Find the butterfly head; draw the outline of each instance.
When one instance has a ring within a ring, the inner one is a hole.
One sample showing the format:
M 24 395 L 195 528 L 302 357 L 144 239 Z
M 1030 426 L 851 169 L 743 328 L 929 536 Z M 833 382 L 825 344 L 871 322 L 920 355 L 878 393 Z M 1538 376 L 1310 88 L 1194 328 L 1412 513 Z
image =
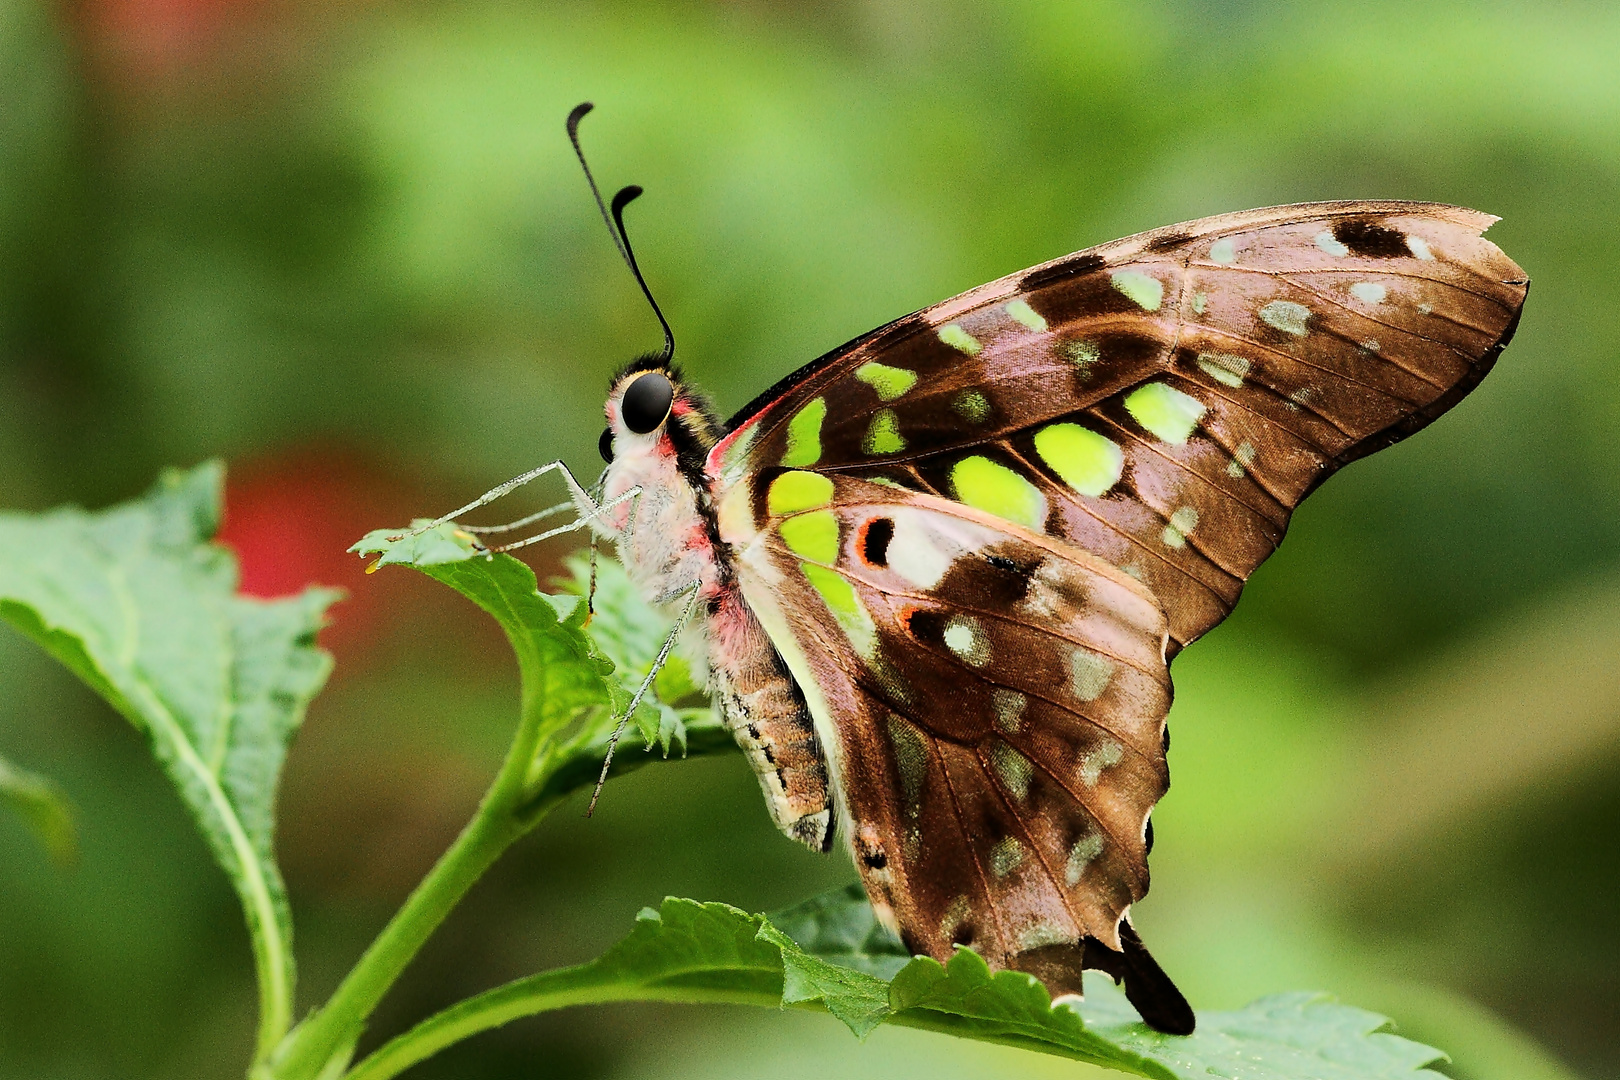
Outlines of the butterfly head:
M 683 473 L 700 477 L 705 457 L 719 437 L 720 423 L 707 397 L 687 385 L 678 370 L 661 355 L 655 354 L 635 361 L 613 379 L 605 406 L 607 425 L 599 440 L 599 452 L 611 468 L 616 460 L 628 458 L 672 457 Z

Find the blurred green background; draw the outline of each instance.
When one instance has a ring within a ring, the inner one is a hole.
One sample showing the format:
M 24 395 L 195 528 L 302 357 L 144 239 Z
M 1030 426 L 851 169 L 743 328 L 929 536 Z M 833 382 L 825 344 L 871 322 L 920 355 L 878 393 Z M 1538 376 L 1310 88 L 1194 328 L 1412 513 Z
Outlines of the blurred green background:
M 138 493 L 162 466 L 224 455 L 233 468 L 226 528 L 251 591 L 274 596 L 316 579 L 353 590 L 325 638 L 340 665 L 289 758 L 280 845 L 298 920 L 302 1008 L 320 1001 L 470 812 L 503 747 L 515 706 L 515 671 L 497 634 L 466 604 L 401 570 L 365 578 L 343 548 L 366 529 L 445 509 L 516 472 L 559 456 L 592 471 L 606 377 L 658 338 L 590 203 L 562 130 L 571 105 L 597 102 L 584 134 L 603 185 L 644 184 L 631 218 L 639 256 L 677 331 L 688 370 L 732 410 L 788 370 L 874 325 L 1007 272 L 1134 231 L 1221 211 L 1327 197 L 1437 199 L 1503 215 L 1491 234 L 1535 279 L 1519 336 L 1483 387 L 1427 432 L 1347 471 L 1308 502 L 1234 617 L 1176 663 L 1174 786 L 1158 812 L 1153 893 L 1136 914 L 1156 953 L 1200 1008 L 1231 1007 L 1267 992 L 1316 987 L 1396 1017 L 1402 1032 L 1449 1049 L 1464 1080 L 1620 1076 L 1620 379 L 1620 7 L 1600 2 L 903 3 L 898 0 L 319 4 L 285 0 L 0 0 L 0 506 L 98 505 Z M 63 671 L 0 627 L 0 756 L 58 779 L 78 806 L 83 854 L 74 869 L 54 867 L 16 819 L 0 817 L 0 1077 L 177 1078 L 239 1076 L 252 1046 L 254 990 L 238 905 L 136 735 Z M 562 811 L 483 881 L 387 1001 L 367 1044 L 493 982 L 595 954 L 666 892 L 769 910 L 854 877 L 842 858 L 817 859 L 774 834 L 741 757 L 649 768 L 610 788 L 594 821 Z M 890 1029 L 861 1046 L 825 1017 L 647 1006 L 560 1014 L 481 1036 L 410 1074 L 430 1078 L 627 1077 L 1067 1077 L 1091 1073 L 1067 1062 Z M 549 572 L 566 548 L 533 556 Z

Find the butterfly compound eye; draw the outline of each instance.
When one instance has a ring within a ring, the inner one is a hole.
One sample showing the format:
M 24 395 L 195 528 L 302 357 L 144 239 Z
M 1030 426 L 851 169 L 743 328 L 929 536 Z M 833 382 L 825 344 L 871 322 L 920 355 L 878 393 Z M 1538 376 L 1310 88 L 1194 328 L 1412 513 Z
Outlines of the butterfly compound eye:
M 605 428 L 599 439 L 599 452 L 604 461 L 611 464 L 613 460 L 613 437 L 611 428 Z
M 647 372 L 632 382 L 624 393 L 621 408 L 621 415 L 626 427 L 636 434 L 647 434 L 659 426 L 668 416 L 674 397 L 674 387 L 667 377 L 657 372 Z

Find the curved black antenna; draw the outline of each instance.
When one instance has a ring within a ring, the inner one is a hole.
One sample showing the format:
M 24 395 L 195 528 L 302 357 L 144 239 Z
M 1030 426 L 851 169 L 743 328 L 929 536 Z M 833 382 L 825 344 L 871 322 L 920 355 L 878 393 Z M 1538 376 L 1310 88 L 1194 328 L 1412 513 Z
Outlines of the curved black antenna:
M 663 328 L 665 341 L 662 357 L 666 362 L 672 359 L 675 347 L 672 330 L 643 277 L 634 255 L 623 220 L 624 208 L 644 192 L 639 185 L 628 185 L 617 192 L 613 198 L 611 208 L 614 222 L 617 226 L 623 252 L 631 270 Z
M 578 126 L 582 119 L 595 107 L 592 102 L 582 102 L 571 111 L 567 119 L 567 129 L 569 137 L 605 224 L 609 229 L 612 238 L 622 257 L 628 262 L 628 256 L 621 241 L 583 153 L 578 136 Z
M 580 144 L 578 130 L 579 123 L 595 106 L 590 102 L 582 102 L 571 111 L 567 120 L 567 131 L 592 193 L 617 249 L 635 278 L 663 328 L 665 343 L 661 358 L 667 362 L 673 357 L 675 344 L 671 327 L 653 296 L 636 262 L 623 221 L 623 208 L 643 193 L 643 189 L 635 185 L 624 187 L 613 197 L 611 214 L 601 195 Z

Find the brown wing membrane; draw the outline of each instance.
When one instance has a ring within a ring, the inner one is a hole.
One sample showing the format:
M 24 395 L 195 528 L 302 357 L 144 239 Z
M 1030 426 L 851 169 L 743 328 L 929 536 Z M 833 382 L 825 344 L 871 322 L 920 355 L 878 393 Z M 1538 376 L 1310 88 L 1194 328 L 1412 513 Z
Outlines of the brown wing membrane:
M 1163 728 L 1172 693 L 1164 655 L 1166 625 L 1162 609 L 1142 585 L 1098 558 L 952 502 L 843 477 L 833 483 L 808 472 L 788 472 L 769 482 L 767 500 L 775 509 L 738 564 L 744 593 L 772 631 L 823 727 L 848 814 L 854 855 L 874 905 L 896 925 L 910 948 L 946 961 L 956 945 L 970 945 L 996 967 L 1021 968 L 1044 978 L 1053 994 L 1079 993 L 1083 965 L 1125 976 L 1131 997 L 1169 1028 L 1191 1028 L 1191 1012 L 1121 919 L 1147 889 L 1147 816 L 1168 785 Z
M 1528 284 L 1523 271 L 1480 235 L 1494 217 L 1441 204 L 1352 202 L 1299 205 L 1210 218 L 1114 242 L 995 282 L 891 324 L 797 373 L 740 418 L 709 460 L 721 487 L 743 472 L 777 465 L 886 480 L 1005 515 L 1099 556 L 1147 585 L 1168 612 L 1172 653 L 1226 617 L 1248 576 L 1280 542 L 1294 506 L 1331 472 L 1424 426 L 1478 384 L 1512 334 Z

